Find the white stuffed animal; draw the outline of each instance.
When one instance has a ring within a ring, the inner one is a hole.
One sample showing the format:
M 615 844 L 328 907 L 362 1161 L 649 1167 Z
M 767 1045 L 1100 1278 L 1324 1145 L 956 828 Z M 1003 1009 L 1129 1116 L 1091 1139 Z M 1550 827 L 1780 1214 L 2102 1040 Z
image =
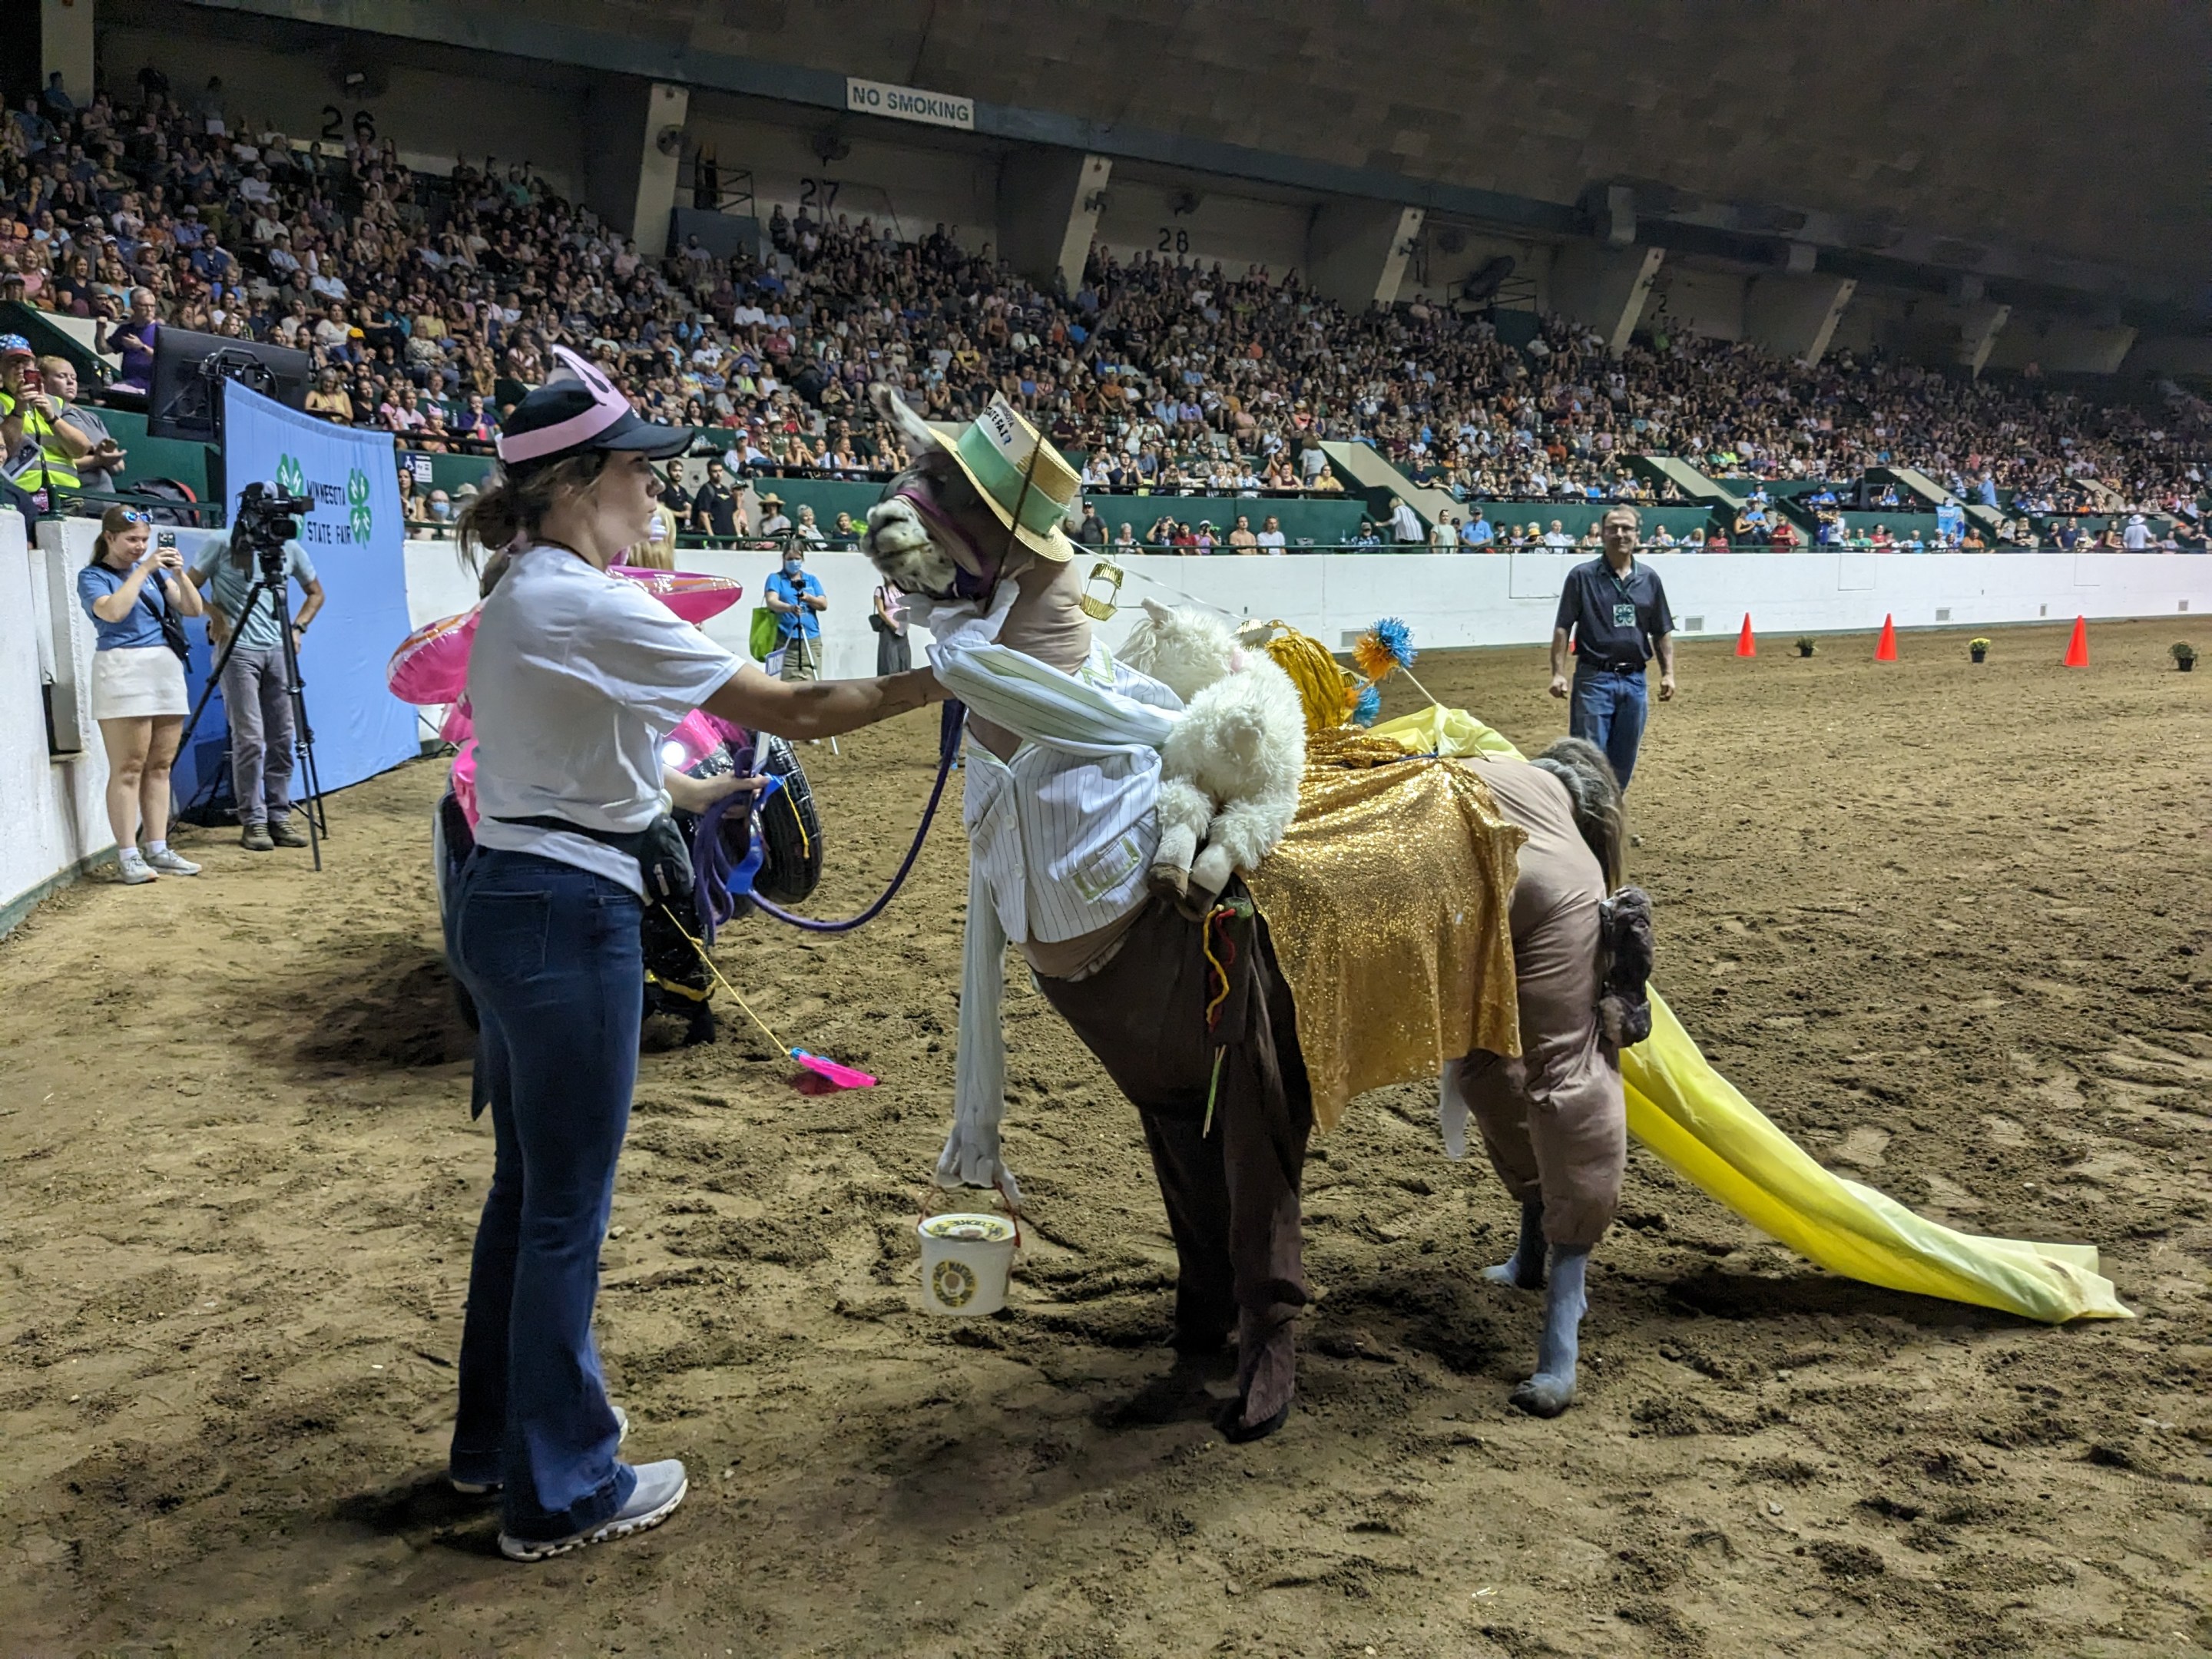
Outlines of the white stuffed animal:
M 1196 610 L 1167 608 L 1147 599 L 1146 613 L 1119 653 L 1125 662 L 1170 686 L 1186 704 L 1162 749 L 1162 778 L 1158 807 L 1162 833 L 1150 877 L 1154 889 L 1185 899 L 1194 890 L 1208 899 L 1225 887 L 1231 872 L 1250 872 L 1280 843 L 1296 814 L 1305 753 L 1305 724 L 1301 702 L 1289 676 L 1260 648 L 1244 647 L 1225 623 Z

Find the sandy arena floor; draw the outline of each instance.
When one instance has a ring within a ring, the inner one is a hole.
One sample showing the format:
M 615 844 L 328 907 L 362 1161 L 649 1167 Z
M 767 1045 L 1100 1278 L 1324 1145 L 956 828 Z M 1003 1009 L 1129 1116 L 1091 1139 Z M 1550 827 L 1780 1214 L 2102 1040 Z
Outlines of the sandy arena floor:
M 1662 987 L 1723 1070 L 1823 1160 L 1968 1229 L 2096 1243 L 2140 1320 L 2059 1330 L 1854 1285 L 1808 1267 L 1637 1153 L 1622 1221 L 1593 1267 L 1583 1405 L 1548 1425 L 1504 1406 L 1534 1348 L 1536 1304 L 1476 1282 L 1510 1244 L 1509 1207 L 1484 1166 L 1443 1158 L 1422 1088 L 1364 1100 L 1310 1168 L 1308 1261 L 1324 1296 L 1304 1330 L 1300 1410 L 1276 1439 L 1231 1450 L 1162 1376 L 1171 1255 L 1131 1111 L 1024 981 L 1013 988 L 1010 1159 L 1034 1197 L 1033 1251 L 1007 1316 L 968 1325 L 921 1315 L 912 1219 L 948 1110 L 964 848 L 954 815 L 885 922 L 827 944 L 755 923 L 728 939 L 728 971 L 790 1037 L 883 1074 L 877 1091 L 808 1097 L 730 1014 L 714 1047 L 648 1045 L 604 1267 L 603 1348 L 639 1456 L 687 1459 L 694 1496 L 659 1533 L 534 1568 L 498 1559 L 492 1516 L 441 1485 L 470 1238 L 489 1167 L 489 1129 L 467 1118 L 467 1038 L 449 1012 L 424 852 L 440 764 L 417 763 L 334 800 L 328 872 L 187 836 L 208 875 L 142 891 L 84 884 L 0 945 L 0 1651 L 13 1654 L 1291 1655 L 2169 1655 L 2212 1644 L 2212 676 L 2172 672 L 2169 623 L 2096 628 L 2091 670 L 2062 671 L 2059 629 L 2004 629 L 1988 666 L 1969 667 L 1963 634 L 1906 636 L 1903 664 L 1877 668 L 1864 636 L 1739 663 L 1722 643 L 1686 649 L 1681 701 L 1656 714 L 1634 796 L 1637 876 L 1659 903 Z M 810 758 L 833 839 L 821 914 L 844 913 L 889 872 L 918 811 L 934 725 L 914 717 Z M 1532 746 L 1562 727 L 1535 651 L 1430 656 L 1424 679 Z

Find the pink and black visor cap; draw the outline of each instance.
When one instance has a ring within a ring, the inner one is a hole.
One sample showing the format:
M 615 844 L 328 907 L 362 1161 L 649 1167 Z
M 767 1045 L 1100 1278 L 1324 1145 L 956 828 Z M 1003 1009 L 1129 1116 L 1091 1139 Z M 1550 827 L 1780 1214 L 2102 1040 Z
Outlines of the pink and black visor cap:
M 696 428 L 652 423 L 640 418 L 605 374 L 568 348 L 556 346 L 552 349 L 558 364 L 544 384 L 531 392 L 503 418 L 497 447 L 500 461 L 509 466 L 596 451 L 641 453 L 656 460 L 684 454 L 693 444 Z

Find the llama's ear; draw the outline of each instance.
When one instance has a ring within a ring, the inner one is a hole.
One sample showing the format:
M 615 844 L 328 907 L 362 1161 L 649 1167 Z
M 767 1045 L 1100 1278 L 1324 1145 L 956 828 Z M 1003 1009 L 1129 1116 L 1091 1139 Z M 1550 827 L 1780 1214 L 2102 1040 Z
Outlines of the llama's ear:
M 1175 615 L 1172 609 L 1151 598 L 1145 598 L 1141 602 L 1146 613 L 1155 623 L 1165 624 L 1170 622 Z
M 899 430 L 910 453 L 915 455 L 941 447 L 939 437 L 925 419 L 889 385 L 878 382 L 870 386 L 870 401 L 878 413 Z

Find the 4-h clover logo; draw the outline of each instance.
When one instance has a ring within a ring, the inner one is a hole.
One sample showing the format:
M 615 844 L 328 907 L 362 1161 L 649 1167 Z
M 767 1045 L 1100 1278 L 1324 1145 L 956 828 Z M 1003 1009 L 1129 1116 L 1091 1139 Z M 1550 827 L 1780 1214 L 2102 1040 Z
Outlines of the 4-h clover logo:
M 362 469 L 356 467 L 349 472 L 346 492 L 350 508 L 349 523 L 352 538 L 356 544 L 366 545 L 370 540 L 374 520 L 373 509 L 369 504 L 370 484 L 368 477 Z
M 287 453 L 280 457 L 276 480 L 277 491 L 283 495 L 298 495 L 306 493 L 307 483 L 303 467 L 296 456 Z

